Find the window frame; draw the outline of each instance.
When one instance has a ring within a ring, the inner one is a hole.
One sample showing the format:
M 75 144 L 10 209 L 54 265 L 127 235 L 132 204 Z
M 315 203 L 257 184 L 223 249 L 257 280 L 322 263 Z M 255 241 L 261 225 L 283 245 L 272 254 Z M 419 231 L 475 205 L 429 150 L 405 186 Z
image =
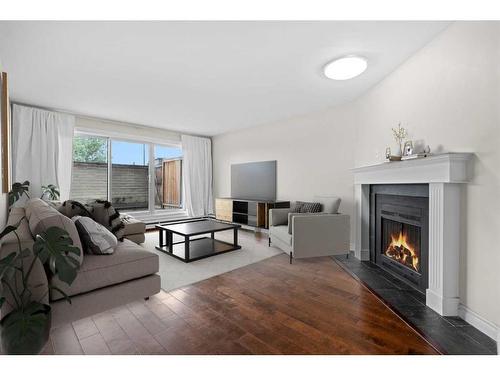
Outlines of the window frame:
M 145 211 L 130 211 L 134 213 L 137 213 L 154 215 L 159 213 L 173 213 L 185 211 L 184 202 L 183 185 L 182 172 L 181 175 L 180 187 L 181 191 L 181 209 L 165 210 L 166 212 L 163 209 L 155 210 L 155 168 L 154 164 L 155 160 L 155 145 L 174 148 L 178 148 L 182 151 L 181 141 L 157 141 L 153 142 L 130 137 L 116 136 L 102 132 L 85 131 L 81 130 L 75 130 L 73 138 L 80 136 L 85 137 L 96 137 L 106 139 L 107 147 L 107 200 L 111 202 L 112 182 L 112 141 L 118 141 L 142 144 L 148 145 L 148 209 Z M 177 159 L 183 160 L 183 155 Z M 128 213 L 127 209 L 122 212 Z M 74 161 L 72 159 L 72 170 Z

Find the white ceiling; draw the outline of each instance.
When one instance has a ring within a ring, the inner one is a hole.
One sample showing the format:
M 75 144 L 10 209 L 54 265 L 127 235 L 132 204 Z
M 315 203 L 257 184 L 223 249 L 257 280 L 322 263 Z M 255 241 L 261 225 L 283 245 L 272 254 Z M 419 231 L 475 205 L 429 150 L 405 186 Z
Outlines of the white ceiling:
M 0 60 L 10 76 L 11 97 L 18 101 L 108 119 L 129 122 L 198 134 L 213 135 L 268 122 L 341 104 L 357 97 L 379 81 L 446 27 L 447 22 L 369 22 L 355 21 L 289 22 L 64 22 L 43 21 L 39 22 L 1 21 L 0 26 Z M 360 76 L 348 81 L 331 81 L 322 76 L 322 67 L 330 60 L 348 54 L 358 54 L 368 58 L 368 70 Z

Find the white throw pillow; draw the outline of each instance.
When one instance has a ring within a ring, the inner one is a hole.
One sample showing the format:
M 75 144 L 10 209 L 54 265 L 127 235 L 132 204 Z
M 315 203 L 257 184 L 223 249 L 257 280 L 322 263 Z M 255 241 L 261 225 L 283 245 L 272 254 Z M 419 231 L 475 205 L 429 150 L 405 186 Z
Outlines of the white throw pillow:
M 75 216 L 71 219 L 74 221 L 80 237 L 84 251 L 89 254 L 100 255 L 108 255 L 113 253 L 118 242 L 116 236 L 102 225 L 96 222 L 91 217 Z

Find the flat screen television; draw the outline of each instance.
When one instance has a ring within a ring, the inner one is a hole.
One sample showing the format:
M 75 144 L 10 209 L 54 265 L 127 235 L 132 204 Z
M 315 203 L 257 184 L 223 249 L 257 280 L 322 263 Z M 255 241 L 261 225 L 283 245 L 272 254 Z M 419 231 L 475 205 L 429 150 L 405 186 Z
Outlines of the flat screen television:
M 277 163 L 275 159 L 274 161 L 250 162 L 251 163 L 231 164 L 231 198 L 236 199 L 253 200 L 272 201 L 276 200 L 276 169 Z

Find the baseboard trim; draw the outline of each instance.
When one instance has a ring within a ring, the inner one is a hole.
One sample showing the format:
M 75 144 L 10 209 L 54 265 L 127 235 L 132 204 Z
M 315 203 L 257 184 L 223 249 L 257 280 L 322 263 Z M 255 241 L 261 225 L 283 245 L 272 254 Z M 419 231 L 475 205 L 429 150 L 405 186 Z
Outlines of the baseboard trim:
M 465 321 L 497 342 L 497 346 L 500 339 L 500 328 L 494 323 L 482 317 L 478 314 L 470 309 L 466 306 L 460 303 L 458 307 L 458 315 Z

